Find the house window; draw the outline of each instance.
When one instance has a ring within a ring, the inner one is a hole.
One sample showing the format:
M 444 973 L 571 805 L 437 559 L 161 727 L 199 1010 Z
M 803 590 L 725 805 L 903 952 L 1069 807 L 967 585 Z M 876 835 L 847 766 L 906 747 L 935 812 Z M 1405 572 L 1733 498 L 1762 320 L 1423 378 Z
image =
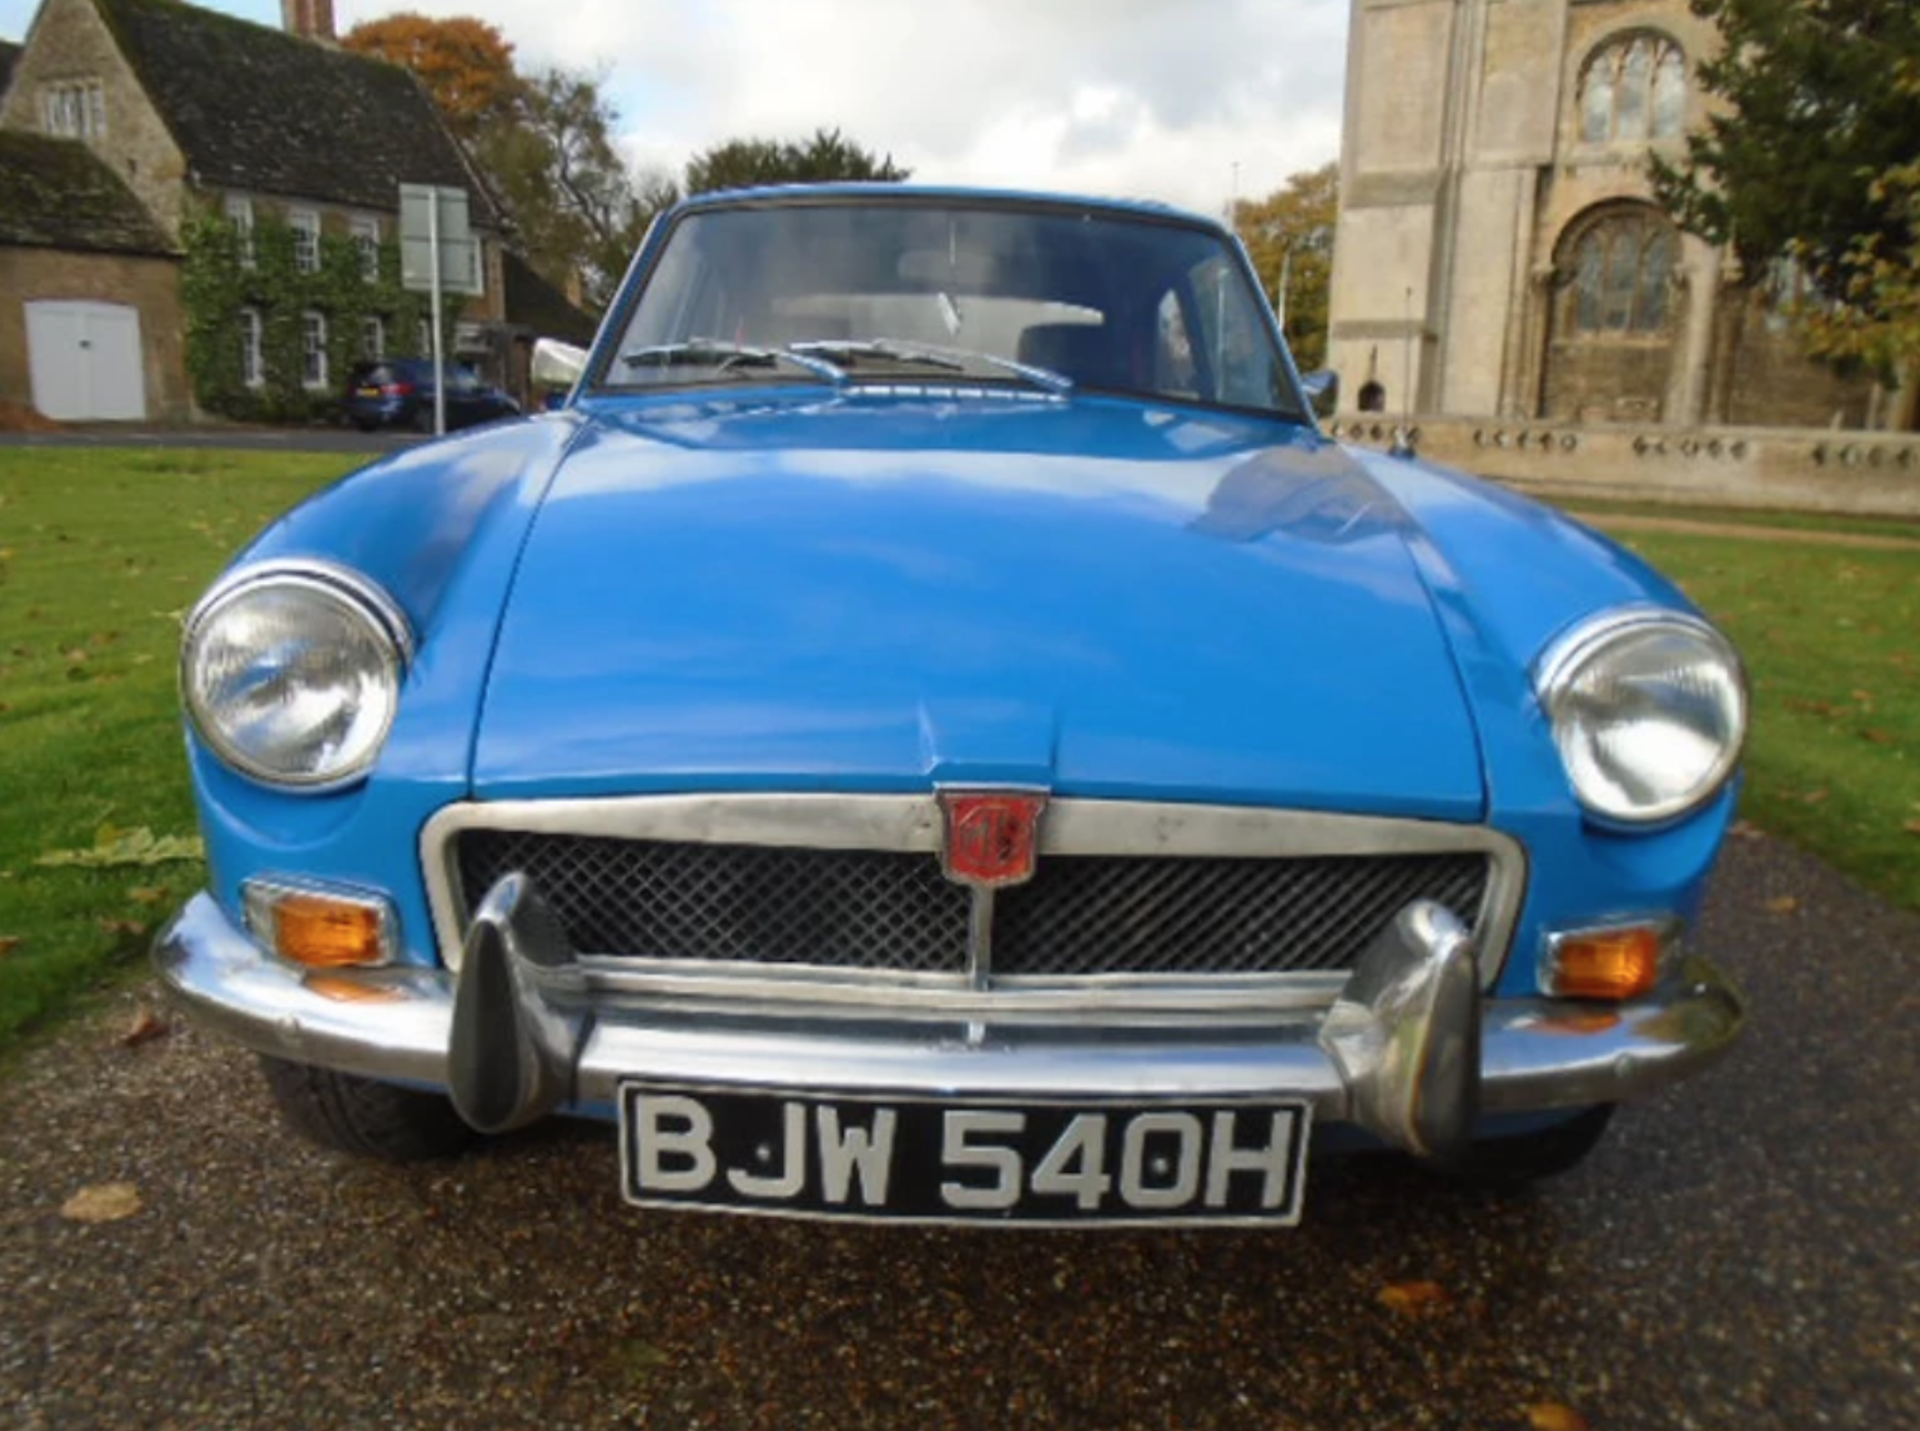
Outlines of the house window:
M 1610 40 L 1590 57 L 1580 87 L 1581 140 L 1585 143 L 1630 143 L 1678 136 L 1684 127 L 1686 96 L 1686 60 L 1680 48 L 1669 38 L 1652 32 L 1637 32 Z
M 362 331 L 362 356 L 368 361 L 377 361 L 385 357 L 385 332 L 383 319 L 378 316 L 369 316 L 364 321 Z
M 326 317 L 319 312 L 305 311 L 302 316 L 303 354 L 303 382 L 308 389 L 324 389 L 329 383 Z
M 303 210 L 293 210 L 288 217 L 293 235 L 293 250 L 296 267 L 302 272 L 313 273 L 319 271 L 319 244 L 320 222 L 317 212 Z
M 254 239 L 254 216 L 251 198 L 239 195 L 229 195 L 225 201 L 225 211 L 235 236 L 235 251 L 241 267 L 252 268 L 255 262 Z
M 376 282 L 379 276 L 380 221 L 377 217 L 357 216 L 350 221 L 352 238 L 360 256 L 362 276 L 368 282 Z
M 241 351 L 241 366 L 243 383 L 250 389 L 256 389 L 264 385 L 263 326 L 261 313 L 255 308 L 243 308 L 240 313 Z
M 1670 287 L 1676 255 L 1676 235 L 1670 222 L 1651 210 L 1616 212 L 1600 218 L 1576 240 L 1571 253 L 1572 304 L 1570 325 L 1574 334 L 1649 337 L 1660 333 L 1667 325 Z
M 57 137 L 92 139 L 104 137 L 106 130 L 106 115 L 103 86 L 99 80 L 78 80 L 47 85 L 43 90 L 43 119 L 46 132 Z

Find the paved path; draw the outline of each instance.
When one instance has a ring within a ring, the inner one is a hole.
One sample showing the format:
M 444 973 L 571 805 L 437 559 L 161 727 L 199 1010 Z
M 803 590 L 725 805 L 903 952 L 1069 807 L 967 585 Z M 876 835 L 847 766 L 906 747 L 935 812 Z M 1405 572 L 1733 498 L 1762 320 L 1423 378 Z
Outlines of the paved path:
M 1608 512 L 1592 512 L 1569 506 L 1568 514 L 1590 525 L 1615 532 L 1659 532 L 1771 542 L 1887 550 L 1920 551 L 1920 538 L 1770 526 L 1756 524 Z
M 1527 1428 L 1530 1407 L 1564 1403 L 1598 1431 L 1920 1427 L 1920 920 L 1888 909 L 1779 841 L 1733 840 L 1699 937 L 1745 981 L 1754 1009 L 1750 1036 L 1719 1070 L 1629 1110 L 1585 1167 L 1529 1197 L 1481 1201 L 1389 1162 L 1315 1165 L 1304 1226 L 1292 1232 L 1057 1234 L 873 1229 L 634 1213 L 616 1197 L 613 1137 L 602 1127 L 551 1126 L 437 1168 L 397 1170 L 310 1150 L 274 1122 L 248 1058 L 187 1030 L 129 1050 L 114 1041 L 130 1010 L 66 1030 L 0 1089 L 0 1416 L 20 1428 L 664 1427 L 997 1428 Z M 62 1220 L 60 1205 L 84 1183 L 133 1182 L 144 1206 L 129 1220 L 90 1226 Z M 1446 1300 L 1411 1318 L 1382 1304 L 1386 1287 L 1437 1282 Z

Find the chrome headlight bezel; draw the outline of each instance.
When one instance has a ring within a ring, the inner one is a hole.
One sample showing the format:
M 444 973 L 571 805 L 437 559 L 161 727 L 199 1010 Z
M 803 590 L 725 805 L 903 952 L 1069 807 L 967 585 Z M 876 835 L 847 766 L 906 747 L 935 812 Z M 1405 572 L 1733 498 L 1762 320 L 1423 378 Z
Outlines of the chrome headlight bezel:
M 1631 607 L 1606 612 L 1579 623 L 1551 644 L 1536 663 L 1535 689 L 1568 781 L 1584 811 L 1601 823 L 1626 828 L 1657 826 L 1678 820 L 1710 802 L 1735 774 L 1749 726 L 1750 698 L 1744 668 L 1732 643 L 1708 622 L 1685 612 L 1659 607 Z M 1719 749 L 1684 782 L 1657 798 L 1634 800 L 1613 783 L 1594 778 L 1596 763 L 1581 746 L 1592 733 L 1582 729 L 1578 695 L 1585 679 L 1640 648 L 1649 638 L 1678 639 L 1695 647 L 1695 659 L 1719 670 L 1716 722 L 1725 724 L 1724 732 L 1691 731 L 1694 738 L 1716 741 Z
M 185 621 L 179 671 L 182 706 L 196 735 L 224 765 L 263 784 L 304 793 L 327 793 L 359 782 L 383 750 L 397 713 L 399 690 L 414 651 L 411 629 L 403 610 L 375 583 L 348 568 L 320 560 L 286 560 L 258 564 L 231 572 L 202 597 Z M 356 627 L 369 644 L 373 665 L 364 673 L 373 679 L 381 702 L 370 728 L 342 757 L 323 766 L 300 768 L 272 761 L 263 750 L 248 747 L 211 706 L 199 674 L 207 640 L 219 622 L 266 594 L 301 597 Z

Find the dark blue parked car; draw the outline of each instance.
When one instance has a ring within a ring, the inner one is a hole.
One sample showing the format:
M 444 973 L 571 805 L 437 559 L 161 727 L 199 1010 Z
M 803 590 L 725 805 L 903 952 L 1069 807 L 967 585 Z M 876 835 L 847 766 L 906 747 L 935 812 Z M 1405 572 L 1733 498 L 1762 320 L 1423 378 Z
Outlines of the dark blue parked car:
M 1309 1147 L 1386 1147 L 1502 1181 L 1557 1172 L 1597 1144 L 1615 1104 L 1698 1072 L 1737 1037 L 1742 1000 L 1686 935 L 1732 813 L 1748 698 L 1737 654 L 1676 588 L 1629 551 L 1543 507 L 1451 471 L 1330 441 L 1292 364 L 1244 251 L 1218 223 L 1145 204 L 837 185 L 697 197 L 656 223 L 590 353 L 535 352 L 535 378 L 571 384 L 561 411 L 399 453 L 333 486 L 266 529 L 191 613 L 181 656 L 189 753 L 211 879 L 157 946 L 163 976 L 209 1026 L 255 1049 L 289 1118 L 335 1146 L 411 1157 L 565 1112 L 618 1123 L 607 1171 L 633 1203 L 800 1216 L 1017 1224 L 1294 1221 Z
M 357 364 L 351 372 L 343 402 L 346 419 L 354 426 L 369 432 L 382 427 L 427 432 L 434 431 L 434 368 L 429 359 L 398 358 Z M 472 369 L 460 364 L 448 364 L 444 423 L 448 431 L 519 415 L 521 408 L 512 397 L 483 381 Z

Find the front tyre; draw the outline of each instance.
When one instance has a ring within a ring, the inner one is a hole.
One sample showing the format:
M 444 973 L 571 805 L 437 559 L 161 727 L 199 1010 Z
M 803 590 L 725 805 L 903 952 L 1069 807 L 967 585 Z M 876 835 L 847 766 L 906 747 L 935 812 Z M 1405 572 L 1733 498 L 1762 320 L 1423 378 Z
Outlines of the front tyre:
M 1565 1121 L 1535 1132 L 1477 1142 L 1470 1147 L 1461 1162 L 1448 1171 L 1466 1182 L 1492 1190 L 1515 1189 L 1567 1172 L 1584 1160 L 1596 1147 L 1607 1130 L 1616 1105 L 1602 1104 L 1588 1109 Z
M 397 1163 L 448 1157 L 464 1149 L 477 1135 L 457 1114 L 448 1098 L 325 1069 L 264 1056 L 259 1060 L 269 1089 L 285 1118 L 306 1137 L 328 1148 Z

